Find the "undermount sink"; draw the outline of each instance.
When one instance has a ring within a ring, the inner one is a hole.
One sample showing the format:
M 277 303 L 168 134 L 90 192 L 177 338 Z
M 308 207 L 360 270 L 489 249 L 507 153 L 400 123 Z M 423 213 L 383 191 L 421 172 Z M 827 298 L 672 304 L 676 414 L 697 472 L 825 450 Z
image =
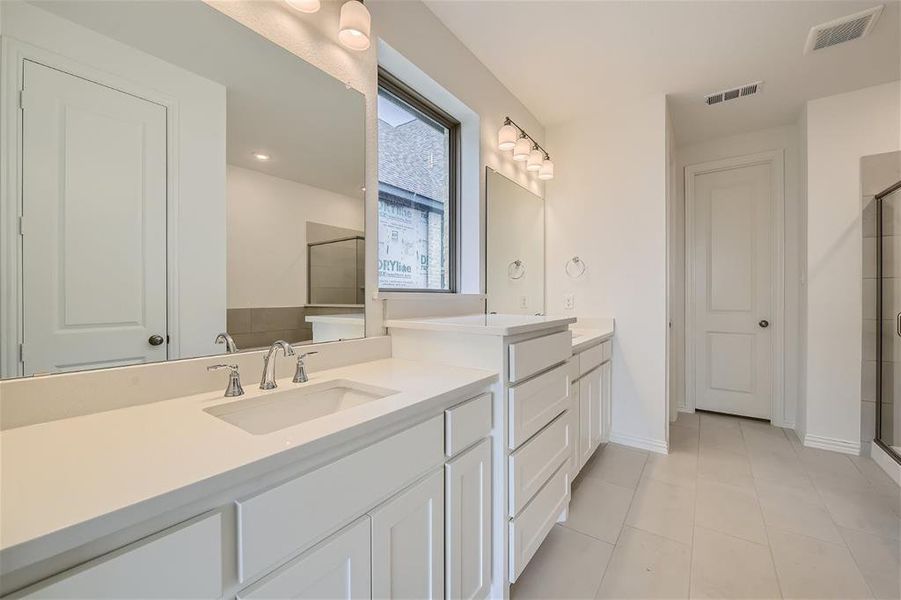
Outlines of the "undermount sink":
M 270 433 L 367 403 L 399 392 L 347 380 L 333 380 L 291 389 L 279 389 L 260 396 L 219 405 L 204 410 L 208 413 L 252 434 L 258 435 Z

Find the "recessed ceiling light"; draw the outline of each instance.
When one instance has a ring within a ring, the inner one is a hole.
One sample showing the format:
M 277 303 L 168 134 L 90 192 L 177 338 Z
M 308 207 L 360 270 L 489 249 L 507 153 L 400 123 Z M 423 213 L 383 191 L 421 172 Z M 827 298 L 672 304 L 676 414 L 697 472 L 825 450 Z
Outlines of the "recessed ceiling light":
M 262 161 L 266 161 L 270 160 L 271 156 L 268 154 L 259 152 L 255 152 L 253 155 L 256 159 Z

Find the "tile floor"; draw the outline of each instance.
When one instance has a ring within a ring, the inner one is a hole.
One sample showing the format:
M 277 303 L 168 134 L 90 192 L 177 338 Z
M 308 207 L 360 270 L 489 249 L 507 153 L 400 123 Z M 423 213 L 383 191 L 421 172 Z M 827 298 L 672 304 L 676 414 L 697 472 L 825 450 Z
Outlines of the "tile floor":
M 802 447 L 793 432 L 754 421 L 708 414 L 682 414 L 671 429 L 671 454 L 663 456 L 611 444 L 599 451 L 575 482 L 569 520 L 555 527 L 512 590 L 513 599 L 598 598 L 862 598 L 901 599 L 901 491 L 871 460 Z

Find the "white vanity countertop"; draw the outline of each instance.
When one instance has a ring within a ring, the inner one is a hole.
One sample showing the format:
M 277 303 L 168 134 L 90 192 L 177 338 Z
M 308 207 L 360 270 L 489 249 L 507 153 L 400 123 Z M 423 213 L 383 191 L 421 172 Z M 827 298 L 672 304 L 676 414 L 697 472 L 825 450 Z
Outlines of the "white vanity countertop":
M 473 396 L 497 379 L 494 372 L 436 365 L 432 363 L 390 358 L 310 373 L 310 384 L 293 384 L 290 378 L 278 381 L 280 390 L 336 379 L 345 379 L 399 391 L 392 395 L 269 434 L 253 435 L 203 411 L 208 407 L 264 395 L 253 381 L 245 381 L 245 397 L 223 398 L 222 390 L 0 431 L 0 559 L 5 564 L 4 572 L 55 554 L 228 489 L 246 480 L 328 452 L 341 452 L 341 445 L 421 415 L 437 414 L 454 401 Z
M 578 323 L 570 327 L 573 336 L 572 341 L 572 347 L 573 353 L 577 353 L 613 337 L 614 333 L 614 327 L 611 319 L 609 326 L 603 325 L 594 326 L 590 327 L 586 326 L 582 326 Z
M 386 321 L 385 326 L 389 328 L 463 333 L 496 336 L 507 336 L 531 332 L 554 327 L 568 325 L 576 322 L 576 317 L 518 315 L 502 314 L 478 314 L 462 316 L 429 318 L 395 319 Z
M 305 321 L 312 323 L 327 323 L 345 325 L 363 325 L 365 321 L 364 314 L 362 313 L 348 313 L 346 314 L 316 315 L 305 316 Z

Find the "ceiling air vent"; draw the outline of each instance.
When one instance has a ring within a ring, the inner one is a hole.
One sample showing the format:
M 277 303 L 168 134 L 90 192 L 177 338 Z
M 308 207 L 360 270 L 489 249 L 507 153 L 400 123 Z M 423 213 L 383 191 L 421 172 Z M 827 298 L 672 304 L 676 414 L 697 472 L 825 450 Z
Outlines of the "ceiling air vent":
M 870 33 L 883 10 L 884 4 L 835 20 L 811 28 L 805 45 L 804 54 L 863 37 Z
M 759 81 L 726 90 L 713 93 L 706 96 L 705 101 L 707 105 L 712 105 L 735 99 L 752 95 L 759 93 L 762 89 L 763 81 Z

